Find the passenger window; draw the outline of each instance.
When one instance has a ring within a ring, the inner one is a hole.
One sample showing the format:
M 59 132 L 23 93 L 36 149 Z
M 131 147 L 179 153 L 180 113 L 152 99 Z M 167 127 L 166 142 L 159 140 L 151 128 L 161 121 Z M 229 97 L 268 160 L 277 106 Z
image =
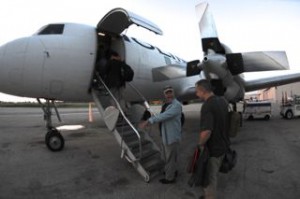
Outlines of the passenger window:
M 59 34 L 63 34 L 64 28 L 64 24 L 52 24 L 47 26 L 39 32 L 38 35 L 44 35 Z

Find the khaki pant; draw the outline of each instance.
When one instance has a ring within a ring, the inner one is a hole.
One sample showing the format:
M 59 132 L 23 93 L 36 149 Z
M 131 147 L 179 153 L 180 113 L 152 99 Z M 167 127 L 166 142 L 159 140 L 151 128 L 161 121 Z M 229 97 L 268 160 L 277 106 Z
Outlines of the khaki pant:
M 217 157 L 210 157 L 208 161 L 207 169 L 208 175 L 208 185 L 205 189 L 204 187 L 204 193 L 205 199 L 215 199 L 217 196 L 217 180 L 220 166 L 221 166 L 224 156 L 223 154 L 222 156 L 215 158 Z
M 177 170 L 178 157 L 179 149 L 179 142 L 175 142 L 169 145 L 163 145 L 163 152 L 165 163 L 165 179 L 170 180 L 174 180 L 175 178 L 175 173 Z

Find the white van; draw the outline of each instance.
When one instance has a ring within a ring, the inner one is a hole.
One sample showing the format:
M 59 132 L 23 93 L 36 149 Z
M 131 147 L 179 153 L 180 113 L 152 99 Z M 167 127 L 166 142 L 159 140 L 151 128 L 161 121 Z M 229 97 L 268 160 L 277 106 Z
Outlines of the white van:
M 243 118 L 245 119 L 252 120 L 256 118 L 259 119 L 263 119 L 268 120 L 271 118 L 271 114 L 272 108 L 271 102 L 267 101 L 249 101 L 244 103 Z
M 298 95 L 294 95 L 293 98 L 290 99 L 285 102 L 282 103 L 281 108 L 280 114 L 281 114 L 283 118 L 290 119 L 294 118 L 292 117 L 296 117 L 300 116 L 300 96 Z

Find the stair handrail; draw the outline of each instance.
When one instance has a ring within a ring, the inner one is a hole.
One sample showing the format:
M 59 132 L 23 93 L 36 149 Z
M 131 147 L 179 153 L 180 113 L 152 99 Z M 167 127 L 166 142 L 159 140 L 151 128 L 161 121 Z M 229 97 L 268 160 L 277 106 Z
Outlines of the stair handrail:
M 144 105 L 147 110 L 153 115 L 157 115 L 155 113 L 151 108 L 148 102 L 148 101 L 144 96 L 139 90 L 140 89 L 136 88 L 137 87 L 132 84 L 133 83 L 128 82 L 128 84 L 141 98 L 144 102 Z
M 134 161 L 139 161 L 141 159 L 142 155 L 142 148 L 141 137 L 138 131 L 130 121 L 127 117 L 122 108 L 119 102 L 118 101 L 107 86 L 99 74 L 100 73 L 96 73 L 96 75 L 97 79 L 101 82 L 104 87 L 116 104 L 118 109 L 125 120 L 133 130 L 138 138 L 139 142 L 139 148 L 140 152 L 139 157 Z

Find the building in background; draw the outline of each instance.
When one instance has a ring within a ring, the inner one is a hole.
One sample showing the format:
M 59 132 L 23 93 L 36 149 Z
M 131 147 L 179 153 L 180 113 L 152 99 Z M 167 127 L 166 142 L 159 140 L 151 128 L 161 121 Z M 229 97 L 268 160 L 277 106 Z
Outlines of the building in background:
M 259 100 L 260 92 L 261 91 L 255 91 L 253 92 L 247 92 L 245 95 L 244 99 L 247 101 L 255 101 Z
M 260 100 L 268 100 L 274 103 L 281 104 L 283 98 L 287 98 L 291 97 L 295 95 L 300 95 L 300 82 L 296 83 L 281 86 L 275 87 L 270 88 L 258 91 L 257 98 Z

